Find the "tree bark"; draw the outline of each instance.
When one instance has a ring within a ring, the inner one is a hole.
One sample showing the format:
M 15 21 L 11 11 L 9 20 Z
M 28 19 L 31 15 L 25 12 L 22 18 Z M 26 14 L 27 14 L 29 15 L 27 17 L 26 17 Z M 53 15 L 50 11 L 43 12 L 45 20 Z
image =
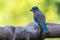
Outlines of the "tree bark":
M 52 23 L 47 23 L 47 28 L 49 32 L 49 34 L 47 34 L 47 38 L 60 38 L 60 24 Z

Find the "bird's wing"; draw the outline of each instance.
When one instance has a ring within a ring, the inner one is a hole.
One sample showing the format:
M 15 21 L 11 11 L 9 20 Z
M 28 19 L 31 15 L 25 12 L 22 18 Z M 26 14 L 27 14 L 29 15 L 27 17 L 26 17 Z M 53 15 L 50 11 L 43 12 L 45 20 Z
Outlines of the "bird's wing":
M 45 20 L 45 16 L 44 15 L 36 14 L 35 15 L 35 19 L 39 21 L 41 23 Z

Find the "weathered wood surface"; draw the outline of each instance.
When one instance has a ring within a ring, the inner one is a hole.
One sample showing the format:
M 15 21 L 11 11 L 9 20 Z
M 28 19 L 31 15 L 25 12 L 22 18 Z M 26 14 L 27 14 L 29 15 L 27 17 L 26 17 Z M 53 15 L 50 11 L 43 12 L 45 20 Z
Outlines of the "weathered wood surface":
M 0 40 L 6 40 L 8 37 L 9 40 L 13 40 L 14 33 L 14 29 L 16 29 L 12 26 L 7 26 L 1 27 L 0 25 Z
M 60 38 L 60 24 L 52 23 L 48 23 L 47 26 L 49 32 L 49 36 L 47 37 L 52 38 Z M 47 35 L 48 35 L 48 34 L 47 33 Z
M 44 38 L 60 38 L 60 24 L 52 23 L 47 23 L 47 27 L 49 32 L 49 34 L 45 35 L 46 34 L 42 35 L 42 39 L 40 39 L 40 35 L 41 31 L 39 26 L 38 26 L 34 23 L 29 23 L 26 27 L 18 26 L 19 27 L 15 26 L 11 26 L 7 27 L 9 26 L 4 27 L 0 27 L 0 38 L 8 38 L 11 40 L 16 40 L 14 39 L 18 40 L 16 39 L 20 40 L 23 39 L 27 40 L 31 39 L 32 40 L 32 39 L 37 40 L 44 40 Z M 4 39 L 4 40 L 5 40 L 6 39 Z
M 15 37 L 14 35 L 15 39 L 23 39 L 28 40 L 32 38 L 36 39 L 39 35 L 40 34 L 40 30 L 39 27 L 38 27 L 33 23 L 28 24 L 26 27 L 20 27 L 22 26 L 18 27 L 15 27 Z

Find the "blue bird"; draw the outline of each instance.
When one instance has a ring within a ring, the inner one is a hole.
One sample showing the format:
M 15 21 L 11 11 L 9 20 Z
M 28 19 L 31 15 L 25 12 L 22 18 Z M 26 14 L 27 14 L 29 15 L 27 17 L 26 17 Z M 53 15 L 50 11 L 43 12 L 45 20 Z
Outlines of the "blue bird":
M 44 33 L 48 33 L 48 29 L 47 29 L 45 16 L 39 9 L 37 6 L 33 6 L 30 11 L 32 11 L 34 14 L 34 19 L 35 23 L 39 26 L 41 26 L 42 30 L 43 28 Z

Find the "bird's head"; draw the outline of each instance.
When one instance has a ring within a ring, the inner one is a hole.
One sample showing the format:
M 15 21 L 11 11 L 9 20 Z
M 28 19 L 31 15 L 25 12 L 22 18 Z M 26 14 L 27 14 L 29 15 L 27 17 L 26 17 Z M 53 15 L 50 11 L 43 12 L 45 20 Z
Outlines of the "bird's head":
M 40 9 L 36 6 L 33 6 L 30 11 L 33 11 L 34 13 Z

